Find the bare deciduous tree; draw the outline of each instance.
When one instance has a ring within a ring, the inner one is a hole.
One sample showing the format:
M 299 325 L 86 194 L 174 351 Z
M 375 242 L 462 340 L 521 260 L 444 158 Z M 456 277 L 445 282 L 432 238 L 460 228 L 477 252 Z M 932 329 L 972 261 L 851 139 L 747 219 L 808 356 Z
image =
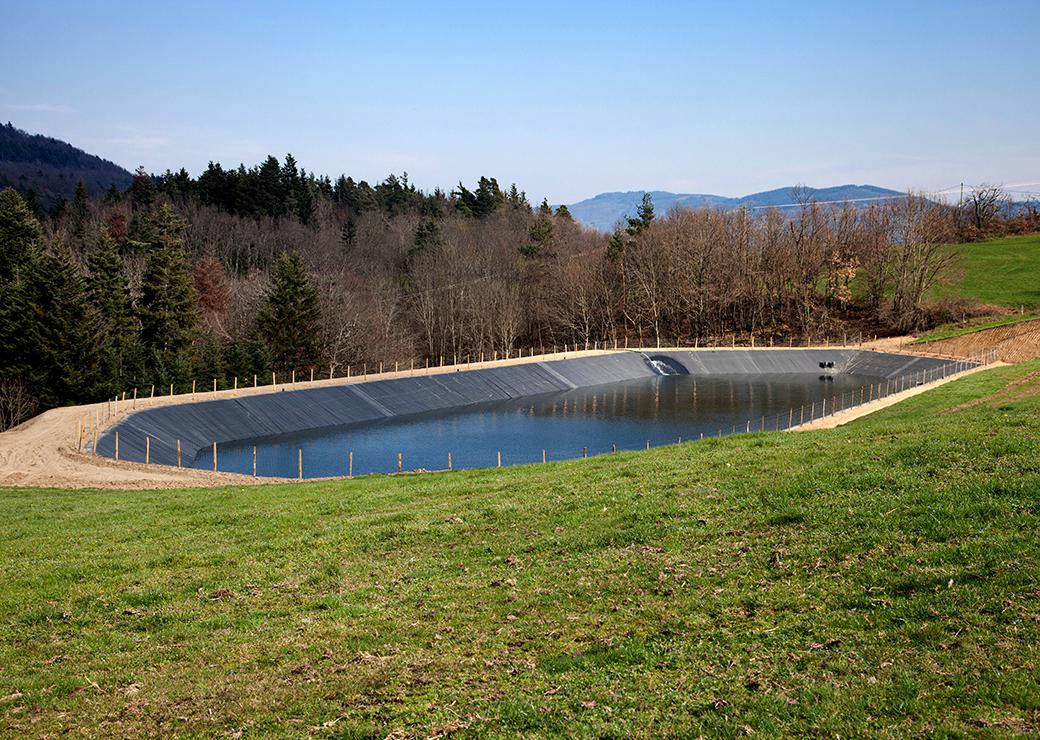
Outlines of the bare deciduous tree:
M 955 261 L 955 252 L 947 246 L 952 233 L 944 207 L 931 202 L 923 196 L 911 194 L 894 210 L 893 278 L 892 318 L 896 327 L 903 331 L 918 328 L 922 317 L 922 301 L 927 292 L 938 283 L 943 274 Z
M 1003 189 L 998 186 L 983 185 L 970 191 L 961 207 L 966 211 L 969 222 L 981 235 L 989 231 L 1007 197 Z
M 1 378 L 0 383 L 0 432 L 5 431 L 25 421 L 35 414 L 37 407 L 37 402 L 28 385 L 23 381 L 11 378 Z

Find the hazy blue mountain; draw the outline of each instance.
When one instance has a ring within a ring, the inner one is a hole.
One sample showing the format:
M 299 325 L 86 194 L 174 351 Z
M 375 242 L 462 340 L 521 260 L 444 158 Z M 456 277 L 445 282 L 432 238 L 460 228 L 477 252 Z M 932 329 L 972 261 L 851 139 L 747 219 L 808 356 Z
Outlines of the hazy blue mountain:
M 729 209 L 747 206 L 752 208 L 773 206 L 778 207 L 790 206 L 799 202 L 799 192 L 806 191 L 818 201 L 837 201 L 895 197 L 904 195 L 898 191 L 871 185 L 857 185 L 849 184 L 824 188 L 806 188 L 786 187 L 739 197 L 730 197 L 708 194 L 678 194 L 665 191 L 650 191 L 655 205 L 655 213 L 662 215 L 676 205 L 689 208 L 714 207 Z M 621 220 L 634 215 L 645 191 L 629 191 L 604 193 L 568 206 L 574 217 L 586 225 L 608 232 Z
M 37 134 L 30 134 L 8 123 L 0 126 L 0 188 L 11 186 L 24 193 L 34 191 L 39 202 L 45 207 L 60 197 L 71 199 L 81 178 L 84 182 L 89 195 L 98 197 L 114 184 L 122 190 L 130 185 L 133 176 L 127 170 L 109 161 L 87 153 L 61 140 Z

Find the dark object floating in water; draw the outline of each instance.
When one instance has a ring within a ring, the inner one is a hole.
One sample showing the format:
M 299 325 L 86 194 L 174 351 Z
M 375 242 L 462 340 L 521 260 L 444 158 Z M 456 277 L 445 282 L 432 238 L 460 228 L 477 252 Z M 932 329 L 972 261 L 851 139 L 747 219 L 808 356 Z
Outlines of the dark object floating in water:
M 834 369 L 834 361 L 819 361 L 819 367 L 823 369 Z

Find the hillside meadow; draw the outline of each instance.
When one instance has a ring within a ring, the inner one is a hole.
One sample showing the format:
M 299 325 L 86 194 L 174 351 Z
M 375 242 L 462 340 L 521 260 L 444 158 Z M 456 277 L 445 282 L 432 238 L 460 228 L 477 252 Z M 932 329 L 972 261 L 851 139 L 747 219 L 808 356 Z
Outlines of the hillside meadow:
M 1040 538 L 1040 362 L 965 377 L 834 431 L 746 435 L 550 465 L 259 487 L 147 492 L 0 490 L 0 724 L 8 735 L 266 735 L 397 736 L 442 734 L 619 736 L 789 734 L 1033 734 L 1040 730 Z

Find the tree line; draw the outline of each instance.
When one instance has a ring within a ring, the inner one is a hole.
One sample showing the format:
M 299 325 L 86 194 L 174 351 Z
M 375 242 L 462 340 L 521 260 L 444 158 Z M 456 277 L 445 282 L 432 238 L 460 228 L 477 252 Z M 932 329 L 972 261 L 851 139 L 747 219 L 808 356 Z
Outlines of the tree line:
M 911 194 L 899 203 L 859 208 L 818 204 L 807 198 L 795 212 L 679 210 L 657 215 L 648 195 L 634 216 L 607 235 L 579 225 L 564 206 L 532 205 L 524 192 L 484 176 L 474 185 L 423 193 L 402 173 L 374 185 L 342 176 L 334 180 L 303 171 L 291 156 L 231 170 L 212 163 L 197 179 L 184 171 L 153 176 L 139 170 L 128 188 L 91 199 L 84 188 L 50 213 L 41 213 L 10 188 L 0 193 L 0 423 L 10 426 L 38 409 L 109 398 L 129 389 L 209 387 L 315 368 L 321 376 L 363 366 L 506 354 L 517 349 L 605 342 L 707 343 L 737 332 L 770 339 L 911 330 L 937 319 L 924 299 L 954 264 L 949 242 L 1003 231 L 1034 230 L 1040 223 L 1035 211 L 1013 217 L 948 206 Z

